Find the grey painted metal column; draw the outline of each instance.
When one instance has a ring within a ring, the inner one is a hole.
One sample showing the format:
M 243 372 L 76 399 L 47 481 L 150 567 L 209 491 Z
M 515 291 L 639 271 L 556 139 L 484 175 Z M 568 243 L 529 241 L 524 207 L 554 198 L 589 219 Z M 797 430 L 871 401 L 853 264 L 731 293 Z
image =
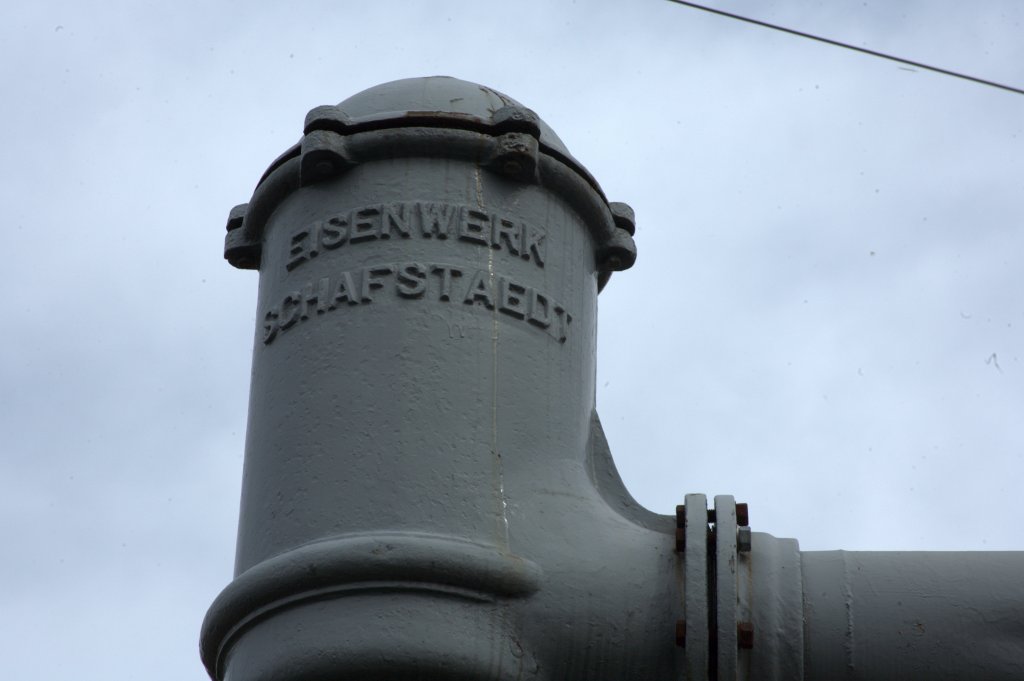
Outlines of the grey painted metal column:
M 230 213 L 224 254 L 233 265 L 261 273 L 235 579 L 213 603 L 204 625 L 201 652 L 215 679 L 426 678 L 441 679 L 654 678 L 677 669 L 682 657 L 671 636 L 682 605 L 671 519 L 641 510 L 621 487 L 594 411 L 597 294 L 613 271 L 630 267 L 635 257 L 632 210 L 606 200 L 598 185 L 535 113 L 490 88 L 448 78 L 424 78 L 385 84 L 309 113 L 301 141 L 271 165 L 249 202 Z
M 256 330 L 235 576 L 209 609 L 201 635 L 201 653 L 210 676 L 218 681 L 307 681 L 346 679 L 494 679 L 714 681 L 1024 679 L 1024 554 L 800 552 L 797 541 L 751 531 L 746 506 L 727 496 L 687 495 L 674 518 L 651 513 L 634 502 L 618 476 L 594 407 L 597 296 L 613 272 L 629 268 L 635 259 L 633 210 L 607 200 L 598 184 L 537 115 L 502 93 L 472 83 L 438 77 L 389 82 L 308 114 L 301 140 L 270 165 L 249 201 L 229 213 L 224 255 L 236 268 L 260 270 Z

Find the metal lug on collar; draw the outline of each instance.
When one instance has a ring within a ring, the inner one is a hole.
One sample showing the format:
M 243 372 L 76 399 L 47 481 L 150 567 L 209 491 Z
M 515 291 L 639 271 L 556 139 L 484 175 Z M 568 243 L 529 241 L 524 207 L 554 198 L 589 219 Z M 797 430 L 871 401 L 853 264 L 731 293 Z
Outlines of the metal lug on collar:
M 332 105 L 322 105 L 314 108 L 306 114 L 303 130 L 305 135 L 315 130 L 327 130 L 340 133 L 344 133 L 350 125 L 351 121 L 348 115 L 336 106 Z
M 540 120 L 536 113 L 527 108 L 518 106 L 505 106 L 495 111 L 491 117 L 492 125 L 496 133 L 508 133 L 512 132 L 527 134 L 536 139 L 540 138 Z
M 242 228 L 244 223 L 249 204 L 239 204 L 232 208 L 229 214 L 226 225 L 227 231 L 225 238 L 224 257 L 233 266 L 240 269 L 259 269 L 261 255 L 261 242 L 253 242 Z
M 507 133 L 496 138 L 494 151 L 486 166 L 496 172 L 512 179 L 525 182 L 537 182 L 538 155 L 539 151 L 537 140 L 529 135 L 521 133 Z
M 248 203 L 237 205 L 230 210 L 226 226 L 228 232 L 241 228 L 248 208 Z
M 244 229 L 231 229 L 225 237 L 224 257 L 231 265 L 239 269 L 246 269 L 253 270 L 258 269 L 260 265 L 262 245 L 259 241 L 250 241 Z
M 751 551 L 752 547 L 752 537 L 750 527 L 739 527 L 737 530 L 737 551 L 740 553 L 747 553 Z
M 628 269 L 636 262 L 636 247 L 632 238 L 626 231 L 616 228 L 603 246 L 599 248 L 597 260 L 598 269 L 602 271 L 620 271 Z
M 635 214 L 632 208 L 628 204 L 621 202 L 609 202 L 608 206 L 613 216 L 615 226 L 620 229 L 624 230 L 631 236 L 635 236 Z
M 325 130 L 312 130 L 304 136 L 301 143 L 300 184 L 305 186 L 334 177 L 355 164 L 347 154 L 345 138 L 337 133 Z

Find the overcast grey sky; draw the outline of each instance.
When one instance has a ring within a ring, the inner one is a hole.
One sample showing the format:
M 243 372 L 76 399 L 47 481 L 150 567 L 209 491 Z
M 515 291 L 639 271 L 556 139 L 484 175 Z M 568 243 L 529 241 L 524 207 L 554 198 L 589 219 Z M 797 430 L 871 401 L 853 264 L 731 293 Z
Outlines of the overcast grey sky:
M 630 202 L 637 214 L 638 265 L 614 277 L 600 299 L 598 404 L 623 480 L 644 506 L 668 514 L 687 492 L 730 493 L 750 504 L 753 529 L 799 539 L 803 549 L 1024 549 L 1017 518 L 1024 477 L 1024 98 L 656 1 L 586 2 L 60 2 L 44 0 L 4 8 L 0 36 L 4 93 L 0 129 L 5 153 L 0 377 L 7 396 L 0 414 L 0 537 L 4 546 L 0 669 L 9 679 L 203 679 L 196 643 L 205 608 L 231 578 L 256 299 L 256 277 L 222 261 L 224 221 L 231 206 L 247 201 L 265 166 L 299 137 L 306 111 L 394 78 L 443 74 L 487 84 L 537 110 L 596 177 L 611 200 Z M 1024 6 L 1021 2 L 732 0 L 715 6 L 1024 87 Z

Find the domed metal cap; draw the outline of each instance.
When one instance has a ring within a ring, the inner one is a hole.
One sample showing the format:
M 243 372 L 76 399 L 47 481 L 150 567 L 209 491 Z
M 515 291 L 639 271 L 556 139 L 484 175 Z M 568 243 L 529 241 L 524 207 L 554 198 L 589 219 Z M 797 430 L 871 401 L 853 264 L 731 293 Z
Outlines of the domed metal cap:
M 518 110 L 524 124 L 521 131 L 526 132 L 534 125 L 538 128 L 538 138 L 541 144 L 560 155 L 570 156 L 564 144 L 551 128 L 532 111 L 511 97 L 485 86 L 446 76 L 432 76 L 398 80 L 375 86 L 354 95 L 340 103 L 336 108 L 347 114 L 353 122 L 377 119 L 421 118 L 434 116 L 471 121 L 486 127 L 508 123 L 515 127 L 513 114 Z M 503 113 L 506 120 L 495 120 L 499 112 Z
M 626 269 L 636 260 L 633 211 L 624 204 L 608 202 L 596 180 L 569 152 L 554 131 L 532 111 L 512 98 L 488 87 L 450 77 L 435 76 L 394 81 L 369 88 L 335 105 L 318 106 L 306 114 L 302 140 L 274 161 L 262 177 L 250 203 L 236 207 L 229 217 L 224 256 L 238 268 L 253 269 L 260 267 L 262 230 L 266 220 L 283 198 L 299 188 L 333 179 L 354 166 L 377 159 L 406 155 L 433 155 L 470 160 L 513 181 L 540 184 L 562 195 L 584 217 L 595 239 L 599 286 L 603 286 L 611 272 Z
M 339 104 L 316 107 L 307 114 L 304 129 L 305 134 L 320 130 L 344 134 L 398 127 L 439 127 L 470 130 L 495 135 L 510 133 L 525 133 L 536 139 L 540 151 L 566 164 L 582 176 L 603 197 L 603 193 L 595 179 L 570 153 L 556 133 L 534 112 L 507 95 L 486 86 L 446 76 L 432 76 L 397 80 L 372 87 L 348 98 Z

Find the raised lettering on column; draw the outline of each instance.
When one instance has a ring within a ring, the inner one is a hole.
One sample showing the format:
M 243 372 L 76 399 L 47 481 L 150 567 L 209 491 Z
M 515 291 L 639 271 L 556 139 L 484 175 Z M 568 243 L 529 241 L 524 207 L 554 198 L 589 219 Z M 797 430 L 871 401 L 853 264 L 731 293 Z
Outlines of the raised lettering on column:
M 451 266 L 439 264 L 436 264 L 431 267 L 431 272 L 440 275 L 440 289 L 439 300 L 444 301 L 449 301 L 451 296 L 451 284 L 452 278 L 462 276 L 462 271 Z
M 286 264 L 286 268 L 290 271 L 315 255 L 316 245 L 310 238 L 312 229 L 308 227 L 293 234 L 291 238 L 288 252 L 289 258 Z
M 346 271 L 341 273 L 336 282 L 332 303 L 332 308 L 338 303 L 346 302 L 350 305 L 358 305 L 359 301 L 357 291 L 351 273 Z
M 528 321 L 539 328 L 546 329 L 551 325 L 551 319 L 550 304 L 547 297 L 530 288 L 528 300 Z
M 404 238 L 410 238 L 412 230 L 410 217 L 413 210 L 405 204 L 401 203 L 383 204 L 383 214 L 381 232 L 381 238 L 386 239 L 390 238 L 392 229 L 394 230 Z
M 542 231 L 529 225 L 522 225 L 522 242 L 521 257 L 528 260 L 532 254 L 537 265 L 543 267 L 545 256 L 545 242 L 546 234 Z
M 323 314 L 330 309 L 330 280 L 327 276 L 318 280 L 315 290 L 312 283 L 307 284 L 304 289 L 303 294 L 301 314 L 301 319 L 305 320 L 312 316 L 309 308 L 315 304 L 316 314 Z
M 471 305 L 477 302 L 481 302 L 489 309 L 493 309 L 494 305 L 492 296 L 490 290 L 490 278 L 487 272 L 483 270 L 477 270 L 474 275 L 469 285 L 464 299 L 464 303 Z
M 508 278 L 503 277 L 499 279 L 499 310 L 502 312 L 522 320 L 526 314 L 524 302 L 524 298 L 527 292 L 525 287 L 509 280 Z
M 282 330 L 286 330 L 292 327 L 299 321 L 300 313 L 300 307 L 302 303 L 302 294 L 298 291 L 293 291 L 286 296 L 281 303 L 279 317 L 279 326 Z
M 459 215 L 459 207 L 454 205 L 439 203 L 419 203 L 422 236 L 429 238 L 435 236 L 439 239 L 446 239 L 448 235 L 454 232 L 454 225 Z
M 348 238 L 349 228 L 349 222 L 346 217 L 338 216 L 330 217 L 322 226 L 321 231 L 321 244 L 325 249 L 330 250 L 337 248 L 344 244 Z
M 367 303 L 372 302 L 373 299 L 370 291 L 383 288 L 384 284 L 383 280 L 378 277 L 382 276 L 392 274 L 395 270 L 391 265 L 379 265 L 363 269 L 362 272 L 361 302 Z
M 520 252 L 519 247 L 522 241 L 522 232 L 520 223 L 504 218 L 494 216 L 492 223 L 492 242 L 493 248 L 498 249 L 504 246 L 513 255 L 519 255 Z
M 352 223 L 351 234 L 349 238 L 349 243 L 355 243 L 379 238 L 381 227 L 381 210 L 379 206 L 362 208 L 354 212 L 352 219 Z
M 461 210 L 461 218 L 459 222 L 459 239 L 485 245 L 489 245 L 490 228 L 490 216 L 482 211 L 469 207 L 463 207 Z
M 400 296 L 407 298 L 417 298 L 422 296 L 426 289 L 426 280 L 427 272 L 423 264 L 412 262 L 414 263 L 403 263 L 398 266 L 396 277 L 397 291 Z

